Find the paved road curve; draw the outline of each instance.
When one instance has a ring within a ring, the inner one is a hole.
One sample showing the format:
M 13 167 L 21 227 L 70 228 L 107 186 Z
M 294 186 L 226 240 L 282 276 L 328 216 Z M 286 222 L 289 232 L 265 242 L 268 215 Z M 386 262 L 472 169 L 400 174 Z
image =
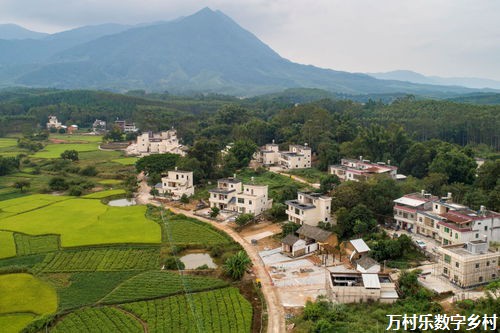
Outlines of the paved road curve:
M 168 204 L 163 206 L 168 209 L 177 214 L 182 214 L 210 224 L 216 228 L 225 232 L 235 241 L 239 243 L 245 250 L 252 261 L 253 265 L 253 270 L 257 278 L 260 279 L 262 286 L 262 292 L 265 298 L 268 315 L 268 320 L 267 333 L 280 333 L 286 331 L 285 324 L 285 314 L 276 290 L 268 273 L 255 247 L 246 241 L 235 231 L 231 228 L 227 226 L 205 218 L 197 216 L 191 211 L 187 211 L 168 206 Z M 150 189 L 146 182 L 142 173 L 138 177 L 140 184 L 138 193 L 136 199 L 139 204 L 151 204 L 160 206 L 160 202 L 154 201 L 149 193 Z

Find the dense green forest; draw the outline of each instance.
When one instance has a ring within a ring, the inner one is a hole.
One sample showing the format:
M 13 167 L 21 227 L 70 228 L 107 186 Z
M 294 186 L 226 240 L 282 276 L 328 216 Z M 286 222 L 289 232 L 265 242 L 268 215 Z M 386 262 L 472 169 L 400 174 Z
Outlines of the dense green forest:
M 274 140 L 284 148 L 289 144 L 308 143 L 315 153 L 315 166 L 323 171 L 344 157 L 359 158 L 387 162 L 399 166 L 401 173 L 410 176 L 404 185 L 404 192 L 417 191 L 424 188 L 438 195 L 453 191 L 456 200 L 475 207 L 485 203 L 491 209 L 500 210 L 500 192 L 498 159 L 500 146 L 500 106 L 461 104 L 449 101 L 417 100 L 412 96 L 397 97 L 390 103 L 371 100 L 364 103 L 330 97 L 325 99 L 320 90 L 291 90 L 282 94 L 242 99 L 219 95 L 172 96 L 168 92 L 149 94 L 143 91 L 132 91 L 124 95 L 105 92 L 13 89 L 0 92 L 0 134 L 31 131 L 34 124 L 44 127 L 48 115 L 55 115 L 65 124 L 75 124 L 87 129 L 97 117 L 111 122 L 118 118 L 135 122 L 142 131 L 150 130 L 155 131 L 176 127 L 183 142 L 191 147 L 188 157 L 181 159 L 177 162 L 180 167 L 194 169 L 199 181 L 230 174 L 244 166 L 240 161 L 249 161 L 244 157 L 259 146 Z M 217 159 L 218 153 L 230 142 L 236 142 L 236 149 L 221 161 Z M 475 156 L 489 159 L 483 168 L 476 172 Z M 297 100 L 312 102 L 300 104 Z

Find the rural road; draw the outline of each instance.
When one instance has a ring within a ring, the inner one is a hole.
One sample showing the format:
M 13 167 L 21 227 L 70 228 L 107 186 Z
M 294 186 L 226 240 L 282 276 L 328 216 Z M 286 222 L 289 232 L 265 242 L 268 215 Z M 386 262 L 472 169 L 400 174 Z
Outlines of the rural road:
M 285 324 L 285 313 L 280 301 L 276 288 L 273 286 L 271 278 L 266 269 L 263 262 L 258 253 L 257 249 L 252 245 L 243 239 L 235 230 L 230 227 L 202 217 L 195 215 L 193 211 L 187 211 L 172 207 L 167 204 L 163 204 L 163 207 L 167 208 L 176 214 L 182 214 L 210 224 L 214 227 L 227 233 L 232 239 L 243 247 L 252 261 L 253 265 L 253 271 L 258 279 L 260 279 L 262 287 L 262 292 L 265 298 L 268 316 L 268 320 L 267 333 L 280 333 L 286 331 Z M 150 188 L 147 184 L 143 172 L 137 176 L 140 182 L 138 192 L 136 198 L 137 203 L 142 204 L 152 204 L 158 206 L 162 205 L 158 202 L 153 200 L 153 197 L 149 194 Z

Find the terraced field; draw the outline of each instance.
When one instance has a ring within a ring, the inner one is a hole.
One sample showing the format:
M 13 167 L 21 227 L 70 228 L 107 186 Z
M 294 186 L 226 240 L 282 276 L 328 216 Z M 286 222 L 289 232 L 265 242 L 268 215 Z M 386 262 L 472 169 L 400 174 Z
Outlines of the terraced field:
M 111 304 L 121 302 L 127 302 L 145 299 L 155 298 L 168 296 L 186 292 L 191 292 L 209 290 L 228 286 L 226 282 L 218 279 L 201 277 L 188 275 L 180 275 L 177 273 L 162 271 L 149 271 L 135 276 L 125 282 L 104 298 L 103 303 Z
M 252 319 L 252 308 L 249 302 L 244 299 L 235 288 L 224 288 L 218 290 L 185 295 L 181 295 L 160 299 L 121 305 L 122 308 L 133 313 L 147 323 L 148 328 L 148 332 L 155 333 L 198 332 L 231 333 L 245 333 L 250 332 Z
M 184 244 L 182 245 L 191 244 L 202 244 L 209 245 L 229 243 L 230 240 L 216 231 L 210 228 L 210 226 L 202 222 L 186 217 L 175 215 L 167 215 L 163 220 L 162 226 L 163 234 L 163 240 L 168 243 L 175 245 Z
M 78 152 L 82 152 L 93 151 L 98 150 L 98 143 L 59 143 L 57 144 L 48 144 L 43 150 L 39 151 L 32 156 L 35 158 L 59 158 L 62 153 L 67 150 L 75 150 Z
M 58 322 L 51 332 L 58 333 L 90 332 L 123 333 L 121 332 L 139 333 L 144 332 L 142 327 L 139 321 L 117 309 L 109 307 L 104 307 L 102 308 L 84 308 L 76 311 L 66 316 L 62 321 Z
M 149 270 L 160 268 L 160 248 L 128 248 L 98 249 L 83 249 L 58 252 L 51 253 L 46 256 L 44 261 L 35 267 L 37 271 L 45 273 L 58 272 L 105 271 Z

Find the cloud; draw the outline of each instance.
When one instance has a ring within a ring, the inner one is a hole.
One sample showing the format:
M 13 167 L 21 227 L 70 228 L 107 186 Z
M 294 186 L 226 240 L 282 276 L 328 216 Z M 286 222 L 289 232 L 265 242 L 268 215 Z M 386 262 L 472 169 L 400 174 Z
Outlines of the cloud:
M 0 22 L 13 22 L 37 30 L 56 31 L 83 25 L 113 22 L 128 24 L 174 19 L 180 16 L 189 15 L 206 6 L 223 11 L 244 27 L 252 32 L 283 56 L 293 61 L 341 70 L 357 72 L 375 72 L 399 69 L 411 69 L 427 74 L 447 76 L 476 76 L 500 79 L 500 64 L 497 60 L 500 54 L 500 21 L 498 17 L 500 2 L 495 0 L 427 0 L 411 1 L 389 0 L 317 0 L 313 1 L 299 0 L 141 0 L 1 0 Z

